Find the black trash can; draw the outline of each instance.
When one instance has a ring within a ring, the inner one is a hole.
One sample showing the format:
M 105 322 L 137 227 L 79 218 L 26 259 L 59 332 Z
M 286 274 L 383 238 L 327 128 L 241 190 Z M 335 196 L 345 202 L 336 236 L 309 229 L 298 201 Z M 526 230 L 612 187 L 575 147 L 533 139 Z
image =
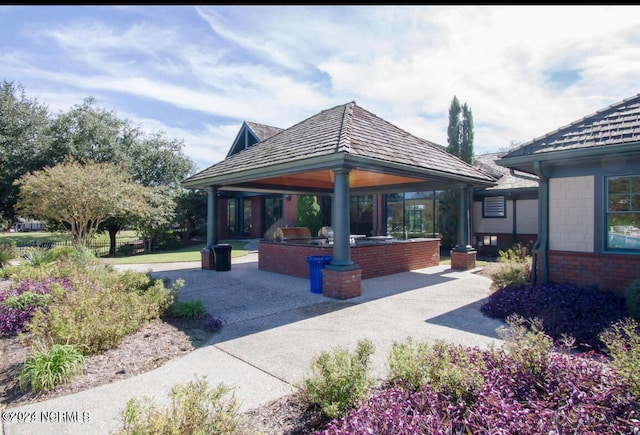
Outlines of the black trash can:
M 333 256 L 311 256 L 307 257 L 310 268 L 310 285 L 312 293 L 322 293 L 322 269 L 324 269 L 325 265 L 331 262 Z
M 232 246 L 229 244 L 218 244 L 213 247 L 215 262 L 215 271 L 231 271 L 231 256 Z

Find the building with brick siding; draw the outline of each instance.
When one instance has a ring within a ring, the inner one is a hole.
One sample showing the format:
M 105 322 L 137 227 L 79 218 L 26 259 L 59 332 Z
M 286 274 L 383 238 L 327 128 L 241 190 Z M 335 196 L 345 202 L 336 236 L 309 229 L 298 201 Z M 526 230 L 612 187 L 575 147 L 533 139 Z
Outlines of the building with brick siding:
M 621 292 L 630 284 L 640 278 L 640 94 L 612 105 L 511 150 L 496 161 L 498 165 L 507 168 L 515 174 L 526 174 L 530 177 L 536 177 L 539 183 L 538 236 L 533 246 L 535 252 L 533 266 L 535 283 L 567 283 L 598 286 L 605 289 Z

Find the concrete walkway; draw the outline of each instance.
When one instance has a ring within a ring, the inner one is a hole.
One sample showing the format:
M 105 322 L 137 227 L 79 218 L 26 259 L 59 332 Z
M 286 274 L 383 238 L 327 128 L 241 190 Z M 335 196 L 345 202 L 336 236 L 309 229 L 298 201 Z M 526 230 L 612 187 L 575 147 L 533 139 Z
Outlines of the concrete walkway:
M 377 348 L 372 358 L 372 372 L 382 380 L 387 375 L 386 359 L 391 345 L 410 336 L 417 340 L 429 341 L 439 339 L 468 346 L 486 347 L 491 343 L 501 343 L 496 329 L 505 323 L 483 316 L 479 309 L 489 294 L 490 280 L 470 271 L 453 271 L 447 265 L 365 280 L 362 284 L 362 296 L 342 301 L 311 293 L 309 280 L 271 273 L 258 270 L 257 253 L 253 251 L 246 256 L 232 259 L 232 270 L 223 272 L 202 270 L 199 262 L 128 266 L 116 267 L 153 272 L 154 276 L 175 280 L 182 277 L 186 284 L 178 296 L 179 300 L 202 299 L 209 313 L 224 321 L 224 326 L 205 346 L 147 373 L 82 392 L 38 403 L 5 409 L 3 419 L 23 417 L 33 422 L 3 422 L 4 434 L 108 434 L 121 429 L 121 414 L 130 398 L 148 396 L 159 406 L 169 405 L 168 393 L 174 385 L 204 377 L 211 386 L 222 383 L 233 388 L 242 410 L 249 410 L 294 391 L 295 386 L 305 378 L 314 355 L 339 346 L 354 349 L 359 339 L 369 338 Z

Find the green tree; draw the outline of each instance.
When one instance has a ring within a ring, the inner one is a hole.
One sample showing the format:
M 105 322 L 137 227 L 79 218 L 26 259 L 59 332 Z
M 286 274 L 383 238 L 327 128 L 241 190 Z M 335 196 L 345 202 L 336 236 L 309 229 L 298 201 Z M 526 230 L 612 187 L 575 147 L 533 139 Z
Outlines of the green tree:
M 461 140 L 459 157 L 468 164 L 473 164 L 474 152 L 474 145 L 473 118 L 471 110 L 465 102 L 462 109 L 461 128 Z
M 473 128 L 473 118 L 471 110 L 466 102 L 461 106 L 457 96 L 454 96 L 449 109 L 448 141 L 447 152 L 459 158 L 469 164 L 473 164 L 474 149 L 473 144 L 474 137 Z M 440 222 L 442 238 L 442 245 L 445 247 L 452 247 L 456 244 L 458 224 L 459 195 L 459 191 L 455 189 L 449 189 L 444 192 L 443 199 L 441 206 L 442 217 Z
M 18 198 L 18 187 L 12 183 L 25 173 L 43 168 L 47 161 L 51 147 L 51 139 L 49 133 L 50 121 L 48 108 L 34 100 L 27 98 L 23 87 L 12 82 L 5 81 L 0 84 L 0 214 L 9 221 L 13 221 L 16 215 L 14 207 Z
M 207 219 L 208 205 L 208 194 L 206 190 L 183 189 L 178 191 L 176 198 L 176 219 L 185 230 L 182 236 L 188 237 L 192 229 L 198 228 L 202 224 L 206 223 Z
M 16 207 L 23 215 L 62 224 L 69 228 L 74 245 L 86 245 L 96 233 L 100 224 L 109 218 L 124 218 L 128 216 L 148 216 L 151 212 L 147 200 L 149 188 L 133 183 L 129 174 L 119 166 L 109 163 L 97 163 L 90 161 L 85 164 L 73 161 L 69 161 L 21 176 L 15 183 L 19 188 L 19 199 Z
M 322 227 L 322 217 L 320 209 L 320 206 L 317 201 L 316 196 L 308 195 L 301 195 L 298 197 L 297 208 L 297 226 L 309 228 L 312 236 L 315 236 Z
M 448 140 L 447 152 L 457 157 L 460 155 L 461 133 L 461 123 L 460 119 L 461 113 L 461 107 L 457 96 L 454 96 L 449 109 L 449 120 L 447 132 L 447 142 Z
M 55 119 L 52 129 L 55 154 L 51 156 L 51 161 L 58 162 L 71 158 L 79 162 L 109 162 L 125 167 L 131 176 L 132 181 L 143 186 L 154 187 L 162 186 L 166 190 L 172 190 L 166 194 L 175 197 L 182 189 L 179 185 L 182 180 L 195 171 L 195 163 L 183 153 L 184 142 L 168 138 L 162 132 L 146 133 L 126 120 L 119 119 L 114 112 L 98 107 L 94 98 L 89 97 L 66 113 L 62 113 Z M 144 228 L 142 234 L 148 234 L 149 225 L 129 222 L 121 216 L 115 216 L 104 221 L 100 229 L 108 232 L 110 239 L 110 255 L 115 255 L 117 233 L 128 225 Z M 164 217 L 168 216 L 162 208 Z M 174 204 L 172 200 L 167 204 Z
M 176 206 L 174 198 L 174 191 L 157 186 L 155 187 L 149 187 L 143 191 L 143 199 L 147 206 L 139 209 L 140 213 L 133 216 L 134 226 L 139 237 L 145 241 L 145 251 L 151 252 L 154 239 L 165 230 L 175 217 L 175 212 Z

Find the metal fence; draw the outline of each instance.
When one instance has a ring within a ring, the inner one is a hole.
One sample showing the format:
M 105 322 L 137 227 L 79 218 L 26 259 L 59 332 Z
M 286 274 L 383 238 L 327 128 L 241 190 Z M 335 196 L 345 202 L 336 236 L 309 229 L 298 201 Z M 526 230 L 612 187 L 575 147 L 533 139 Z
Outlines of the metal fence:
M 188 244 L 182 236 L 182 231 L 178 230 L 170 234 L 163 234 L 153 239 L 151 247 L 151 252 L 161 249 L 166 250 L 180 249 Z M 143 240 L 120 240 L 116 239 L 115 247 L 116 251 L 116 255 L 126 256 L 140 254 L 145 252 L 145 244 Z M 21 255 L 26 248 L 35 247 L 48 249 L 57 246 L 72 246 L 72 241 L 64 240 L 66 241 L 28 242 L 22 242 L 15 244 Z M 109 255 L 110 247 L 110 240 L 92 240 L 88 246 L 97 257 L 104 257 Z

